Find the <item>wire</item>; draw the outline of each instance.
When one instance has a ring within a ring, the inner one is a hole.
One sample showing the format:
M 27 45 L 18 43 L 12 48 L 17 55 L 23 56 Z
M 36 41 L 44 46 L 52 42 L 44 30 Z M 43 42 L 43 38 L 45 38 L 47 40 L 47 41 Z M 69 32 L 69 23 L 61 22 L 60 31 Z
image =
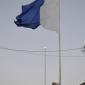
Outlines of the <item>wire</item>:
M 38 55 L 43 56 L 45 54 L 36 54 L 37 52 L 40 53 L 39 52 L 43 53 L 44 51 L 34 51 L 22 50 L 11 49 L 9 48 L 0 47 L 0 49 L 8 50 L 13 51 L 20 52 L 24 52 L 28 53 L 29 51 L 29 54 L 34 55 Z M 79 56 L 75 55 L 69 55 L 71 56 L 67 55 L 65 56 L 61 56 L 64 57 L 85 57 L 85 56 L 82 56 L 80 55 L 81 56 L 77 55 Z M 82 48 L 77 48 L 73 49 L 63 50 L 64 51 L 74 50 L 78 50 Z M 58 55 L 48 55 L 48 54 L 45 56 L 54 56 L 58 57 Z M 47 52 L 58 52 L 56 51 L 45 51 Z
M 9 50 L 9 51 L 22 52 L 28 53 L 32 55 L 38 55 L 43 56 L 44 54 L 43 55 L 44 51 L 34 51 L 24 50 L 20 50 L 8 48 L 4 47 L 0 47 L 0 49 Z M 81 50 L 81 48 L 73 48 L 75 49 L 70 49 L 62 50 L 62 52 L 73 51 L 77 50 Z M 85 57 L 85 56 L 83 56 L 71 55 L 70 56 L 68 55 L 64 56 L 61 57 L 65 57 Z M 46 53 L 56 52 L 60 51 L 58 50 L 54 51 L 46 51 Z M 45 56 L 56 56 L 57 57 L 59 55 L 48 55 L 48 54 Z M 43 53 L 41 54 L 35 54 L 37 53 Z
M 12 51 L 16 51 L 27 52 L 45 52 L 43 51 L 35 51 L 23 50 L 12 49 L 10 48 L 0 47 L 0 49 L 8 50 Z M 45 51 L 48 52 L 57 52 L 55 51 Z
M 24 50 L 20 50 L 8 48 L 4 47 L 0 47 L 0 49 L 8 50 L 12 51 L 16 51 L 25 52 L 45 52 L 43 51 L 34 51 Z M 63 52 L 68 51 L 81 50 L 83 48 L 73 48 L 75 49 L 71 49 L 61 50 Z M 55 50 L 57 51 L 45 51 L 48 52 L 59 52 L 59 50 Z
M 75 49 L 71 49 L 61 50 L 64 51 L 72 51 L 77 50 L 81 50 L 83 48 L 73 48 Z

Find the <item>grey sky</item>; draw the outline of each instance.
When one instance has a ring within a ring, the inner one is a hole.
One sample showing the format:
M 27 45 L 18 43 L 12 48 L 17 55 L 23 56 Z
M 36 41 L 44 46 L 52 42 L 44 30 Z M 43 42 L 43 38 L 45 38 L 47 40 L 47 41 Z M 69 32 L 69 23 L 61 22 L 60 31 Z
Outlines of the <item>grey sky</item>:
M 23 28 L 22 27 L 20 28 L 15 25 L 14 22 L 15 17 L 21 12 L 21 5 L 24 4 L 31 2 L 31 0 L 0 0 L 0 47 L 4 47 L 8 48 L 28 50 L 43 50 L 43 46 L 47 46 L 47 50 L 57 50 L 58 48 L 58 34 L 55 32 L 44 29 L 42 27 L 38 27 L 38 29 L 34 30 Z M 32 85 L 34 84 L 39 85 L 43 85 L 43 74 L 44 66 L 43 68 L 44 59 L 43 55 L 41 52 L 42 55 L 37 55 L 21 52 L 16 52 L 0 49 L 0 84 L 3 85 L 24 85 L 22 84 L 29 85 L 27 84 Z M 84 45 L 85 41 L 85 0 L 61 0 L 61 16 L 60 14 L 61 20 L 61 25 L 60 23 L 61 29 L 61 45 L 62 49 L 79 48 Z M 79 85 L 80 83 L 85 81 L 85 67 L 84 69 L 85 63 L 85 58 L 80 56 L 85 56 L 85 55 L 80 52 L 80 50 L 76 50 L 76 51 L 63 52 L 62 55 L 63 56 L 68 56 L 62 58 L 62 84 L 65 85 L 69 85 L 67 84 L 74 85 Z M 51 85 L 52 81 L 58 81 L 58 57 L 54 56 L 47 56 L 47 85 Z M 58 53 L 50 53 L 50 55 L 58 55 Z

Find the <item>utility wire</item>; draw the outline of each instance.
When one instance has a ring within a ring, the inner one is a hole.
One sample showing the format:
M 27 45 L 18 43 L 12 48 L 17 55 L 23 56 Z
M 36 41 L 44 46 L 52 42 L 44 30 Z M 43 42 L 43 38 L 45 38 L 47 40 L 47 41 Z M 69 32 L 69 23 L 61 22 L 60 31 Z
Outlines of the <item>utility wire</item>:
M 0 47 L 0 49 L 8 50 L 12 51 L 16 51 L 27 52 L 45 52 L 43 51 L 35 51 L 23 50 L 12 49 L 10 48 Z M 55 51 L 45 51 L 48 52 L 57 52 Z
M 24 52 L 28 53 L 32 55 L 36 55 L 43 56 L 44 54 L 43 55 L 44 51 L 34 51 L 23 50 L 19 50 L 7 48 L 0 47 L 0 49 L 8 50 L 13 51 L 20 52 Z M 80 56 L 78 55 L 62 55 L 62 57 L 85 57 L 85 56 L 81 55 Z M 80 50 L 82 48 L 77 48 L 73 49 L 63 50 L 64 51 L 76 50 Z M 58 57 L 60 55 L 51 55 L 47 54 L 46 56 L 54 56 Z M 48 52 L 58 52 L 56 51 L 45 51 Z M 39 53 L 40 52 L 40 54 L 35 54 L 38 52 Z M 41 53 L 42 53 L 42 54 L 41 55 Z
M 25 52 L 45 52 L 43 51 L 36 51 L 24 50 L 20 50 L 8 48 L 4 47 L 0 47 L 0 49 L 8 50 L 12 51 L 16 51 Z M 75 49 L 70 49 L 60 50 L 63 52 L 72 51 L 81 50 L 83 48 L 73 48 Z M 48 52 L 59 52 L 59 50 L 55 50 L 57 51 L 45 51 Z
M 43 55 L 44 51 L 34 51 L 24 50 L 20 50 L 8 48 L 4 47 L 0 47 L 0 49 L 9 50 L 9 51 L 22 52 L 28 53 L 33 55 L 42 55 L 40 56 L 44 55 L 44 53 Z M 70 49 L 62 50 L 62 52 L 66 52 L 71 51 L 81 50 L 83 48 L 73 48 L 75 49 Z M 70 55 L 63 56 L 62 54 L 62 57 L 85 57 L 83 56 L 72 55 L 68 56 Z M 46 51 L 46 53 L 56 52 L 60 51 L 58 50 L 54 51 Z M 46 56 L 56 56 L 56 57 L 60 55 L 51 55 L 47 54 Z M 36 54 L 36 53 L 40 53 L 40 54 Z M 42 53 L 43 54 L 41 54 L 41 53 Z
M 8 50 L 18 52 L 24 52 L 28 53 L 32 55 L 38 55 L 43 56 L 44 54 L 43 55 L 44 51 L 34 51 L 22 50 L 11 49 L 9 48 L 0 47 L 0 49 Z M 80 55 L 69 55 L 63 56 L 62 54 L 62 57 L 85 57 L 85 56 L 80 56 L 82 55 L 78 56 Z M 71 51 L 77 50 L 81 50 L 81 48 L 76 48 L 74 49 L 61 50 L 64 51 L 70 51 L 73 50 Z M 54 56 L 58 57 L 60 55 L 51 55 L 47 54 L 46 56 Z M 56 51 L 45 51 L 48 52 L 58 52 L 58 50 Z M 36 54 L 36 53 L 40 53 L 40 54 Z M 41 54 L 41 53 L 42 53 L 43 54 Z
M 74 48 L 72 49 L 66 49 L 61 51 L 70 51 L 81 50 L 83 48 Z

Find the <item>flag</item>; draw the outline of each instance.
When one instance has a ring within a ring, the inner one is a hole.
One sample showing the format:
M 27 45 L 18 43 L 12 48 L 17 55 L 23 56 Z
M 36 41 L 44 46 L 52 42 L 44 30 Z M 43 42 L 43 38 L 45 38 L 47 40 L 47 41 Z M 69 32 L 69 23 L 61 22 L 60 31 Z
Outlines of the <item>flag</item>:
M 22 13 L 16 17 L 16 21 L 14 21 L 17 26 L 21 27 L 25 27 L 35 29 L 40 25 L 40 7 L 43 5 L 44 1 L 45 0 L 36 0 L 30 4 L 26 5 L 23 5 L 22 8 Z
M 40 25 L 44 28 L 49 29 L 54 31 L 58 31 L 59 25 L 59 0 L 36 0 L 31 3 L 32 4 L 24 5 L 22 7 L 22 13 L 16 17 L 16 21 L 14 21 L 17 26 L 25 27 L 35 29 Z
M 59 3 L 60 5 L 59 0 L 45 0 L 45 1 L 42 7 L 41 6 L 40 15 L 41 15 L 40 17 L 41 21 L 40 19 L 41 22 L 41 25 L 45 28 L 50 30 L 58 32 L 59 30 Z

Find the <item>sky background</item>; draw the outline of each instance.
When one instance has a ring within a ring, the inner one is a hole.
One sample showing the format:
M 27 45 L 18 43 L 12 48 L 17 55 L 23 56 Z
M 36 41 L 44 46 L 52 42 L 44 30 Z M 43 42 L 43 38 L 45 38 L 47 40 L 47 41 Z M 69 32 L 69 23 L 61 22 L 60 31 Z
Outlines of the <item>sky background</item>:
M 32 30 L 28 28 L 18 27 L 14 24 L 14 20 L 17 15 L 21 13 L 21 5 L 26 4 L 27 4 L 33 1 L 34 0 L 0 0 L 0 47 L 11 48 L 9 49 L 26 50 L 33 50 L 37 51 L 38 50 L 43 51 L 45 46 L 47 47 L 46 51 L 53 51 L 58 50 L 58 33 L 48 30 L 45 29 L 40 26 L 36 30 Z M 3 85 L 34 85 L 32 84 L 39 85 L 44 85 L 44 53 L 31 53 L 20 51 L 13 51 L 4 49 L 0 49 L 0 84 Z M 85 0 L 61 0 L 60 3 L 60 20 L 61 40 L 61 49 L 66 50 L 66 49 L 70 49 L 81 48 L 85 43 Z M 71 51 L 68 51 L 62 52 L 62 78 L 62 84 L 65 85 L 78 85 L 83 82 L 85 81 L 85 54 L 80 51 L 82 50 L 75 50 Z M 59 75 L 58 68 L 58 51 L 57 53 L 53 52 L 55 53 L 47 53 L 47 85 L 52 85 L 50 84 L 54 81 L 58 82 L 58 73 Z

